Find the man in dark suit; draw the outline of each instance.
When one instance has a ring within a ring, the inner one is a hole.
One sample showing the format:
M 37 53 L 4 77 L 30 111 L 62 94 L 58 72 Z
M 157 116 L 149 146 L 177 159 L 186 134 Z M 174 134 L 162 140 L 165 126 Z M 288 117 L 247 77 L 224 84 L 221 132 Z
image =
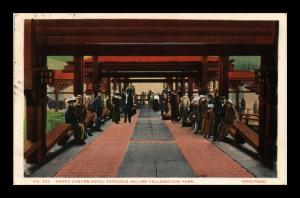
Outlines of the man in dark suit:
M 95 125 L 93 129 L 95 131 L 104 131 L 101 128 L 101 123 L 102 115 L 104 107 L 104 103 L 101 97 L 101 93 L 100 91 L 94 100 L 92 104 L 93 108 L 93 110 L 96 114 L 96 120 Z
M 132 89 L 128 87 L 125 92 L 123 97 L 123 101 L 124 117 L 124 123 L 128 122 L 127 121 L 127 117 L 130 124 L 131 122 L 131 113 L 133 105 L 133 96 Z

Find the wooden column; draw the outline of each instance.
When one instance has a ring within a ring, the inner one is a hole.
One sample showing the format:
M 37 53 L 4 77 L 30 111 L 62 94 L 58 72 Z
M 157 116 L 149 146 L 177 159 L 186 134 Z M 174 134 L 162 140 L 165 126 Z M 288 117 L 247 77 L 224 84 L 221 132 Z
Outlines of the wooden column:
M 177 92 L 178 88 L 178 77 L 176 77 L 175 80 L 175 89 Z
M 259 153 L 263 160 L 265 164 L 271 167 L 273 166 L 274 161 L 276 161 L 277 153 L 277 97 L 278 99 L 277 91 L 277 87 L 278 81 L 277 77 L 278 73 L 277 69 L 278 65 L 277 60 L 277 54 L 274 50 L 274 52 L 268 55 L 262 56 L 261 62 L 261 66 L 259 82 L 260 82 L 259 109 L 260 116 L 259 125 L 260 129 L 259 136 Z
M 215 92 L 216 88 L 216 79 L 217 78 L 213 77 L 213 89 Z
M 219 59 L 219 91 L 219 96 L 225 96 L 227 99 L 229 95 L 229 87 L 228 76 L 229 58 L 228 56 L 220 56 Z
M 201 85 L 200 89 L 201 87 L 201 93 L 204 94 L 208 94 L 208 60 L 207 56 L 202 56 L 202 77 L 200 87 Z
M 46 134 L 47 98 L 47 87 L 45 82 L 42 77 L 42 72 L 47 69 L 46 62 L 46 56 L 39 56 L 36 50 L 35 31 L 35 20 L 24 20 L 24 75 L 24 89 L 26 100 L 26 118 L 27 128 L 26 139 L 34 143 L 39 145 L 35 152 L 27 159 L 26 158 L 27 162 L 32 163 L 40 162 L 45 156 L 46 152 Z
M 168 77 L 167 80 L 167 88 L 169 89 L 173 89 L 172 77 Z
M 121 88 L 121 82 L 119 81 L 119 77 L 117 82 L 118 84 L 118 91 L 121 92 L 122 91 Z
M 75 65 L 74 72 L 74 95 L 83 95 L 84 89 L 83 91 L 84 81 L 84 57 L 82 56 L 74 56 L 74 67 Z
M 106 93 L 108 96 L 110 100 L 111 98 L 111 78 L 108 78 L 107 83 Z
M 116 91 L 117 87 L 116 83 L 118 83 L 116 81 L 118 80 L 115 78 L 113 78 L 113 91 Z
M 191 99 L 193 95 L 193 81 L 191 77 L 188 77 L 188 94 Z
M 99 68 L 100 66 L 98 62 L 98 56 L 93 56 L 93 73 L 92 82 L 92 86 L 94 97 L 95 99 L 98 94 L 99 90 L 100 77 L 99 72 Z
M 185 92 L 185 77 L 182 76 L 180 80 L 181 80 L 180 85 L 180 90 L 182 93 Z

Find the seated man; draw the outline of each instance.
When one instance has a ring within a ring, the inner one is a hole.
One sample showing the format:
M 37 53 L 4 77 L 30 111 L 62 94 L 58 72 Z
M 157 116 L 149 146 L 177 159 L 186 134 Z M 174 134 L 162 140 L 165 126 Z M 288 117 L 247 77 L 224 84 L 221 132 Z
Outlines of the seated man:
M 82 127 L 79 126 L 79 122 L 75 107 L 76 98 L 74 96 L 70 96 L 66 101 L 68 105 L 65 111 L 65 122 L 72 125 L 71 126 L 76 143 L 80 144 L 84 144 L 85 143 L 84 141 L 85 137 L 84 136 L 84 130 L 83 132 Z
M 79 123 L 79 125 L 82 129 L 83 127 L 84 134 L 86 137 L 86 131 L 87 131 L 86 127 L 84 123 L 85 120 L 87 115 L 87 111 L 85 105 L 83 103 L 83 97 L 81 95 L 77 95 L 76 98 L 76 103 L 75 108 Z M 92 136 L 93 135 L 89 132 L 88 131 L 88 135 Z

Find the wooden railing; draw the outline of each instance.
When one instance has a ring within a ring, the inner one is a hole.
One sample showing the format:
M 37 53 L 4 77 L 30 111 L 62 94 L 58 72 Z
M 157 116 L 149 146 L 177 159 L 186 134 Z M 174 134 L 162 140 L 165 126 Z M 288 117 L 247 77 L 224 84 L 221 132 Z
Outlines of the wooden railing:
M 254 131 L 248 127 L 243 123 L 239 122 L 234 122 L 232 126 L 229 129 L 229 133 L 239 142 L 244 141 L 251 145 L 251 146 L 257 150 L 259 145 L 259 135 Z
M 245 114 L 241 114 L 239 119 L 240 121 L 241 122 L 247 125 L 259 126 L 259 114 L 255 114 L 243 113 Z

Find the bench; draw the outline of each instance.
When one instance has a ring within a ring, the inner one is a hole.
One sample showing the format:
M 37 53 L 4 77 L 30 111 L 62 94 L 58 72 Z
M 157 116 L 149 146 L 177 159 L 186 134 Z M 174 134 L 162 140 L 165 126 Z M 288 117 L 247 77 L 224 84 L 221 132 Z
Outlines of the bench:
M 71 125 L 62 123 L 63 124 L 59 124 L 55 127 L 49 132 L 48 133 L 46 137 L 46 151 L 48 151 L 57 143 L 61 145 L 65 143 L 68 138 L 72 135 L 71 129 Z M 41 145 L 41 140 L 36 142 L 33 142 L 28 140 L 24 140 L 24 158 L 26 159 L 30 158 L 28 157 L 33 154 Z
M 87 115 L 85 120 L 84 123 L 85 126 L 88 127 L 93 123 L 96 117 L 96 114 L 93 112 L 87 111 Z
M 72 134 L 71 129 L 71 125 L 69 124 L 61 123 L 54 127 L 47 135 L 46 142 L 46 147 L 48 152 L 56 143 L 60 144 L 64 144 L 64 141 L 69 138 Z
M 257 150 L 259 145 L 259 137 L 257 133 L 252 130 L 244 124 L 240 122 L 235 122 L 229 129 L 229 133 L 239 142 L 241 142 L 241 138 L 252 146 Z
M 26 159 L 39 147 L 41 143 L 40 141 L 36 143 L 33 142 L 28 140 L 25 140 L 24 143 L 24 158 Z

